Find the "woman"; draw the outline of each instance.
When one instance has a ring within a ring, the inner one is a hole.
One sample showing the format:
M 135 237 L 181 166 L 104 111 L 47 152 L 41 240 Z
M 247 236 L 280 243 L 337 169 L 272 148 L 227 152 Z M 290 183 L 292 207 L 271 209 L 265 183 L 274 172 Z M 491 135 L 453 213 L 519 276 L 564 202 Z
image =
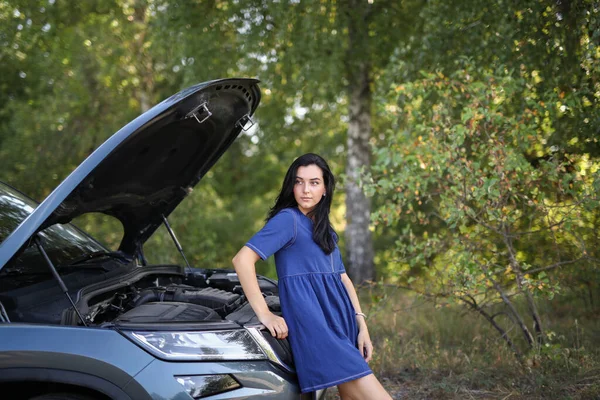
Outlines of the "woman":
M 297 158 L 288 169 L 280 192 L 263 228 L 251 238 L 232 260 L 248 301 L 262 324 L 278 339 L 289 337 L 302 393 L 337 386 L 342 399 L 392 399 L 367 366 L 373 350 L 366 323 L 366 316 L 362 312 L 353 284 L 345 272 L 337 242 L 337 236 L 328 220 L 335 183 L 334 178 L 325 160 L 318 155 L 309 153 Z M 272 313 L 268 308 L 259 288 L 254 265 L 260 259 L 264 260 L 274 253 L 279 283 L 279 293 L 283 318 Z

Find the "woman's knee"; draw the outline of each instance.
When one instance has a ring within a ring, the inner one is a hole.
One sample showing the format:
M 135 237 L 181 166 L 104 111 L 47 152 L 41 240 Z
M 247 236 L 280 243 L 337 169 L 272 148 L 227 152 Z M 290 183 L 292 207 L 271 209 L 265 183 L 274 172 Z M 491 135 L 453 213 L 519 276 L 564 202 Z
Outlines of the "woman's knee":
M 391 397 L 373 374 L 371 374 L 364 377 L 338 385 L 338 390 L 342 400 L 391 400 Z

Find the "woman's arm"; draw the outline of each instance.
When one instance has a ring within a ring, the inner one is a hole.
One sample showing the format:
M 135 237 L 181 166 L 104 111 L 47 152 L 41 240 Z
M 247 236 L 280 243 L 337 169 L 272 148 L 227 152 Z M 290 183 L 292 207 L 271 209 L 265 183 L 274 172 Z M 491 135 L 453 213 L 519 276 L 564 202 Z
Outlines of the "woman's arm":
M 245 295 L 259 320 L 270 332 L 275 337 L 279 339 L 284 339 L 288 334 L 288 329 L 284 319 L 272 313 L 268 308 L 261 291 L 257 280 L 255 264 L 260 258 L 253 250 L 246 246 L 243 246 L 232 260 L 234 267 L 239 279 Z
M 373 346 L 369 334 L 366 322 L 365 317 L 361 315 L 356 315 L 359 332 L 357 340 L 359 349 L 368 363 L 371 360 L 373 352 Z M 346 273 L 341 273 L 341 279 L 347 291 L 356 313 L 362 313 L 362 312 L 357 294 L 353 284 L 351 280 Z

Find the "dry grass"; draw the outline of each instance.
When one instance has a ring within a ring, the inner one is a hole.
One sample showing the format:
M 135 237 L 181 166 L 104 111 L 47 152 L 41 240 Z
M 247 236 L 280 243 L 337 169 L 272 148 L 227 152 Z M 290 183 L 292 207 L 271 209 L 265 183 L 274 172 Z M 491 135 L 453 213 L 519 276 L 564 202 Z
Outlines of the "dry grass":
M 360 291 L 363 307 L 369 315 L 369 330 L 375 346 L 375 356 L 370 365 L 375 374 L 395 399 L 570 399 L 600 399 L 600 318 L 592 313 L 587 314 L 583 308 L 559 298 L 539 305 L 551 339 L 543 349 L 527 355 L 520 363 L 485 320 L 458 307 L 435 308 L 432 304 L 411 294 L 388 287 L 381 289 L 364 289 Z M 339 399 L 335 389 L 329 392 L 328 399 Z

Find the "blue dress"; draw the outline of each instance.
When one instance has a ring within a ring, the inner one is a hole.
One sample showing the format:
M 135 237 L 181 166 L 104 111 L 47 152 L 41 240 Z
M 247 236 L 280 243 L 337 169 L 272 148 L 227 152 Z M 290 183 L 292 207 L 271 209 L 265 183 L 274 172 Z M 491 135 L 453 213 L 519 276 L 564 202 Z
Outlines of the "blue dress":
M 253 250 L 264 260 L 274 253 L 279 283 L 279 293 L 282 313 L 289 330 L 288 337 L 291 346 L 300 387 L 303 393 L 330 387 L 368 375 L 372 372 L 357 347 L 358 328 L 354 308 L 339 274 L 346 273 L 338 247 L 330 254 L 325 254 L 312 238 L 313 221 L 296 208 L 288 208 L 281 211 L 268 221 L 263 228 L 252 237 L 245 245 Z

